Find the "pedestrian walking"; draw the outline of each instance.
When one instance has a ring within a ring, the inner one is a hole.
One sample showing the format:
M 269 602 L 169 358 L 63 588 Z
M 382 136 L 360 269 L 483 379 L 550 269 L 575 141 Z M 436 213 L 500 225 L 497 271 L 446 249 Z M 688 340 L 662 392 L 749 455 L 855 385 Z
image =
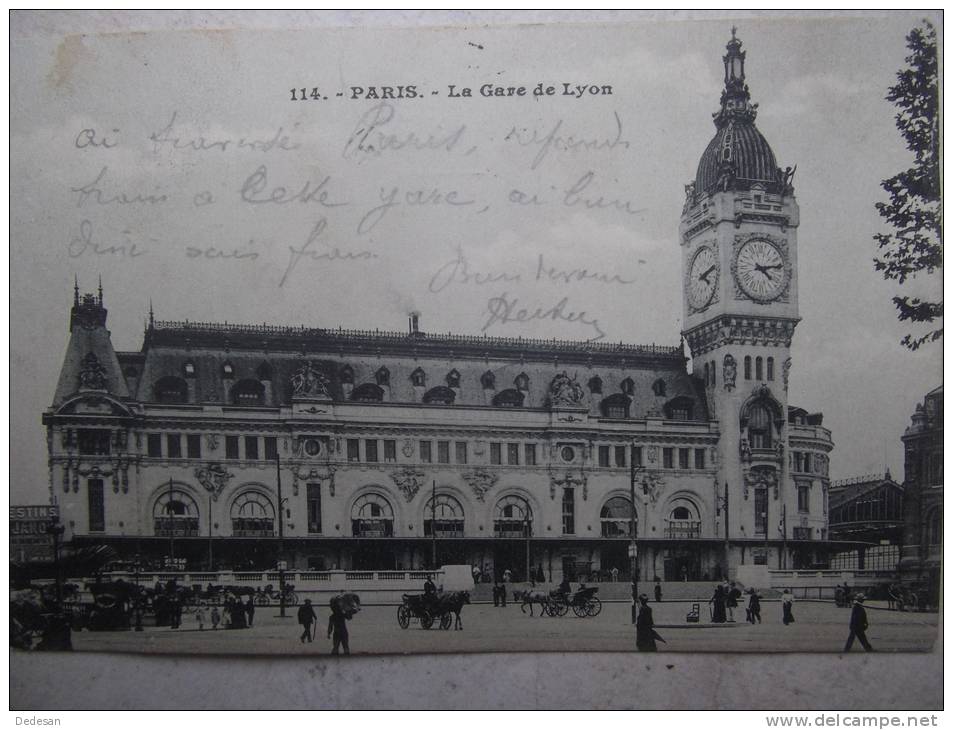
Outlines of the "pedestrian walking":
M 684 564 L 681 568 L 681 575 L 683 583 L 688 581 L 688 572 L 687 568 Z
M 610 571 L 611 578 L 612 582 L 618 582 L 619 570 L 617 566 L 613 566 Z
M 475 564 L 472 569 L 472 574 L 475 585 L 479 584 L 481 572 L 479 567 Z
M 305 599 L 304 603 L 298 610 L 297 618 L 299 624 L 303 626 L 303 630 L 299 640 L 303 643 L 307 640 L 310 644 L 313 640 L 312 626 L 316 621 L 316 615 L 313 609 L 310 599 Z
M 207 609 L 205 605 L 200 603 L 197 608 L 196 613 L 196 619 L 200 631 L 204 631 L 205 625 L 208 621 Z
M 640 608 L 636 624 L 636 640 L 637 650 L 641 652 L 657 652 L 656 640 L 662 640 L 654 630 L 654 619 L 652 610 L 648 604 L 648 596 L 644 594 L 639 595 Z
M 662 588 L 660 578 L 656 575 L 654 582 L 654 594 L 656 602 L 661 602 L 662 598 Z
M 782 609 L 783 623 L 786 625 L 796 622 L 793 615 L 793 606 L 794 598 L 789 589 L 784 589 L 782 596 Z
M 494 607 L 499 607 L 500 603 L 500 587 L 499 583 L 495 583 L 493 587 L 493 599 Z
M 253 625 L 255 610 L 253 596 L 248 596 L 247 602 L 245 606 L 245 610 L 247 618 L 247 625 L 250 629 Z
M 221 620 L 221 615 L 217 606 L 213 606 L 210 614 L 211 618 L 212 629 L 216 630 Z
M 177 629 L 181 626 L 182 606 L 179 597 L 174 593 L 170 602 L 170 624 L 172 629 Z
M 866 636 L 866 631 L 868 627 L 867 615 L 863 604 L 866 598 L 861 592 L 855 596 L 849 626 L 850 632 L 843 652 L 849 652 L 856 637 L 867 652 L 874 651 Z
M 761 616 L 760 597 L 755 589 L 751 588 L 749 591 L 749 600 L 747 609 L 748 621 L 753 624 L 757 622 L 759 625 L 762 621 Z
M 738 599 L 742 596 L 741 592 L 737 587 L 735 583 L 731 582 L 727 593 L 726 606 L 728 613 L 728 622 L 735 622 L 734 613 L 734 609 L 738 607 Z
M 346 623 L 349 617 L 343 612 L 332 609 L 328 624 L 328 638 L 333 640 L 332 655 L 339 655 L 339 648 L 343 648 L 343 655 L 349 655 L 349 635 Z
M 726 601 L 727 597 L 722 586 L 720 584 L 715 587 L 713 597 L 709 600 L 709 604 L 713 604 L 711 619 L 712 623 L 726 623 Z
M 503 582 L 506 583 L 512 582 L 512 571 L 508 568 L 503 571 Z

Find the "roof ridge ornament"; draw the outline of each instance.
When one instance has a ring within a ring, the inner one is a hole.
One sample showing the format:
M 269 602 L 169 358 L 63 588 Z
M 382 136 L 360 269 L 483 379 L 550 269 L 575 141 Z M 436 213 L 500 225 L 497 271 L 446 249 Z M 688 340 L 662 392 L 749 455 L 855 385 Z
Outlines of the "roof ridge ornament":
M 720 101 L 721 109 L 713 115 L 716 127 L 720 129 L 732 120 L 737 120 L 747 123 L 753 123 L 756 117 L 758 105 L 751 103 L 749 90 L 745 80 L 745 72 L 744 67 L 746 51 L 741 50 L 742 42 L 736 36 L 737 28 L 732 26 L 732 36 L 726 46 L 727 53 L 723 58 L 725 69 L 724 88 Z

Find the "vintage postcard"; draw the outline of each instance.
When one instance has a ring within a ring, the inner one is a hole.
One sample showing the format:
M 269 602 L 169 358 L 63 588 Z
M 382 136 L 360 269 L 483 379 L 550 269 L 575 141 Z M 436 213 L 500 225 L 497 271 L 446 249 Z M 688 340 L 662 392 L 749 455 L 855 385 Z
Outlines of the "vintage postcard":
M 937 652 L 942 500 L 942 387 L 940 326 L 937 58 L 943 19 L 936 14 L 882 13 L 877 15 L 702 17 L 698 19 L 425 28 L 171 29 L 150 32 L 40 33 L 42 14 L 16 17 L 11 56 L 11 289 L 12 333 L 11 640 L 14 650 L 304 656 L 484 652 Z M 915 227 L 896 212 L 913 206 Z

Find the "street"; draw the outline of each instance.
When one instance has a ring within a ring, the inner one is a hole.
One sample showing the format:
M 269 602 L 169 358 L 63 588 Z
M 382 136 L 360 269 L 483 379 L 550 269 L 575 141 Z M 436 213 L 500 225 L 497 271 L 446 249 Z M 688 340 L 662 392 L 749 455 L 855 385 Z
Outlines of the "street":
M 635 651 L 635 629 L 630 623 L 629 603 L 604 603 L 602 613 L 594 618 L 577 618 L 572 613 L 560 618 L 530 616 L 513 603 L 498 609 L 489 604 L 465 605 L 462 612 L 463 631 L 420 628 L 416 620 L 404 631 L 397 624 L 397 606 L 365 606 L 349 624 L 351 652 L 355 654 L 581 651 Z M 743 608 L 736 610 L 737 624 L 709 624 L 707 605 L 701 604 L 702 623 L 689 625 L 684 621 L 691 603 L 675 601 L 651 604 L 658 633 L 667 641 L 658 645 L 661 652 L 840 652 L 848 635 L 849 609 L 838 609 L 831 603 L 803 601 L 794 606 L 795 624 L 782 625 L 780 602 L 765 601 L 762 608 L 763 625 L 745 624 Z M 279 619 L 277 606 L 257 609 L 253 629 L 199 631 L 194 614 L 184 614 L 182 628 L 148 627 L 142 632 L 73 632 L 73 646 L 75 651 L 153 652 L 167 654 L 245 654 L 328 655 L 332 644 L 326 637 L 329 609 L 316 605 L 318 621 L 314 643 L 301 644 L 295 606 L 287 608 L 288 618 Z M 875 650 L 882 652 L 930 651 L 937 636 L 938 614 L 877 610 L 868 603 L 869 630 L 867 635 Z M 856 643 L 853 652 L 864 653 Z

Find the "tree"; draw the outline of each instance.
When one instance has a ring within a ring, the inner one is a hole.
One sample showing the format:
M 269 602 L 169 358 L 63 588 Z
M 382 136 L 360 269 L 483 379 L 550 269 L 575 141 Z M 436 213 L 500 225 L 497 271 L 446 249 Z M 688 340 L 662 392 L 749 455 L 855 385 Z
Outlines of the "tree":
M 875 207 L 894 231 L 874 235 L 882 256 L 874 259 L 875 269 L 882 272 L 886 280 L 896 280 L 900 285 L 922 273 L 933 274 L 942 267 L 942 212 L 940 182 L 940 147 L 938 65 L 936 33 L 932 24 L 924 19 L 923 26 L 914 28 L 906 38 L 910 55 L 904 58 L 909 67 L 897 72 L 898 83 L 889 89 L 886 99 L 900 109 L 895 118 L 897 127 L 915 158 L 911 167 L 882 182 L 890 198 L 889 203 L 879 202 Z M 934 325 L 924 334 L 907 334 L 900 342 L 912 351 L 943 336 L 942 326 L 936 326 L 942 318 L 943 301 L 928 301 L 916 296 L 893 296 L 899 320 Z

